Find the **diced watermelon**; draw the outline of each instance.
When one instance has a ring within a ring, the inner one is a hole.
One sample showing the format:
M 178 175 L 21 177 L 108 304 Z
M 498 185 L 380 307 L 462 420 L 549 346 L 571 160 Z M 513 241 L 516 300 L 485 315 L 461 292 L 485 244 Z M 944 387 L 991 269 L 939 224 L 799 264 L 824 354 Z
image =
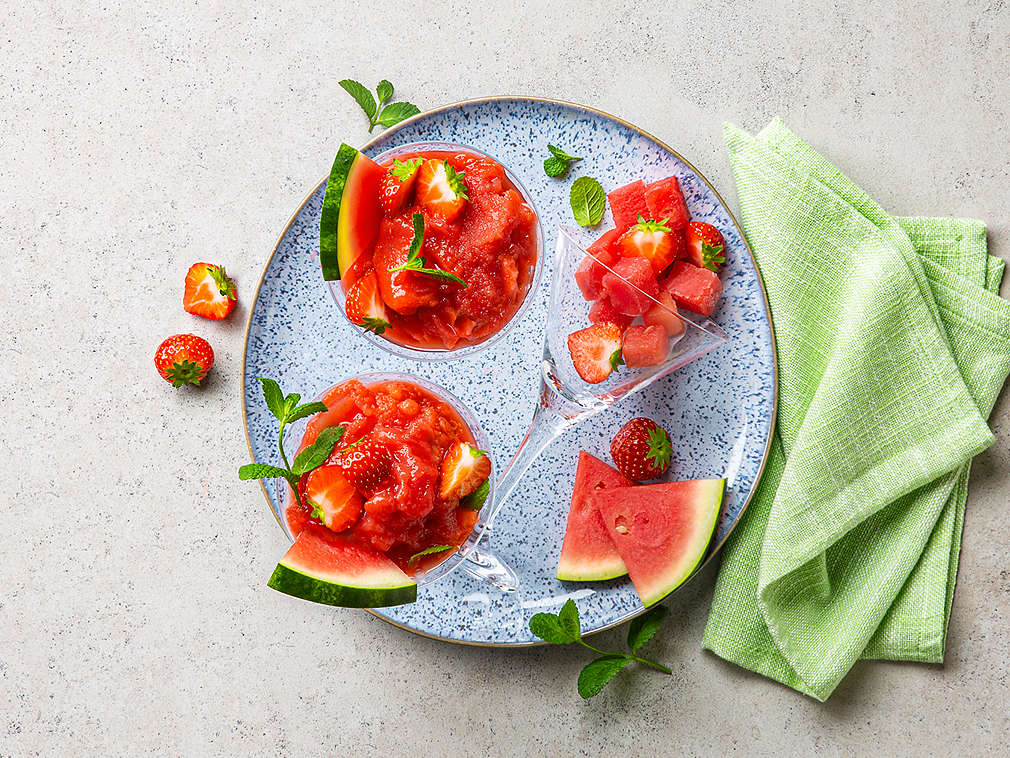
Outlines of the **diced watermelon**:
M 663 327 L 669 337 L 676 337 L 684 333 L 685 327 L 681 318 L 679 317 L 676 304 L 668 291 L 662 289 L 657 298 L 660 304 L 654 304 L 643 316 L 643 320 L 646 325 L 659 325 Z
M 625 333 L 622 353 L 627 367 L 632 368 L 660 365 L 665 361 L 669 351 L 669 340 L 665 328 L 660 325 L 633 325 L 628 327 Z
M 613 323 L 623 330 L 633 321 L 633 317 L 617 312 L 606 295 L 601 295 L 599 299 L 594 301 L 589 311 L 589 320 L 595 324 L 608 322 Z
M 645 196 L 650 218 L 657 220 L 667 219 L 667 224 L 671 229 L 680 230 L 687 226 L 689 219 L 689 213 L 676 177 L 672 176 L 652 183 L 645 187 Z
M 620 258 L 613 268 L 614 273 L 607 272 L 602 279 L 602 289 L 609 297 L 612 305 L 618 312 L 631 316 L 643 315 L 654 303 L 650 296 L 654 297 L 658 295 L 658 287 L 651 264 L 648 260 L 638 257 Z
M 695 266 L 685 261 L 676 261 L 673 266 L 670 274 L 663 284 L 663 288 L 669 292 L 679 307 L 707 317 L 714 311 L 722 291 L 722 284 L 717 274 L 708 269 Z
M 601 237 L 588 247 L 587 251 L 593 255 L 599 260 L 608 265 L 612 265 L 619 257 L 618 241 L 622 233 L 621 229 L 612 229 L 605 232 Z
M 608 198 L 615 224 L 620 229 L 625 229 L 636 223 L 639 215 L 646 216 L 649 212 L 648 205 L 646 199 L 644 181 L 637 180 L 608 193 Z
M 602 291 L 602 278 L 608 273 L 606 268 L 599 263 L 592 257 L 587 255 L 577 268 L 574 275 L 577 284 L 586 300 L 594 300 L 599 297 Z

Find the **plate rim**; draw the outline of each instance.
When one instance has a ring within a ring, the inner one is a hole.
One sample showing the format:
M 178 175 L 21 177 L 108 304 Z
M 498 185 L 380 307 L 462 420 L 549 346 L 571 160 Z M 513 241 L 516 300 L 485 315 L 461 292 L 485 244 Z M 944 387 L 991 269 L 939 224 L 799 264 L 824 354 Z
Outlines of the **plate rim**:
M 686 165 L 712 192 L 735 226 L 756 274 L 769 329 L 772 358 L 772 406 L 764 452 L 751 490 L 743 504 L 737 517 L 723 538 L 713 547 L 687 580 L 670 594 L 676 593 L 693 581 L 720 551 L 735 530 L 757 491 L 771 451 L 778 410 L 778 373 L 777 348 L 771 311 L 762 275 L 742 227 L 730 207 L 707 177 L 677 151 L 655 136 L 626 120 L 594 107 L 558 99 L 526 95 L 493 95 L 454 101 L 416 114 L 372 137 L 357 150 L 364 151 L 408 125 L 440 113 L 469 106 L 508 101 L 545 103 L 583 111 L 620 124 L 659 146 Z M 256 463 L 249 430 L 245 391 L 248 344 L 255 308 L 268 271 L 281 244 L 295 220 L 309 201 L 328 180 L 328 174 L 312 188 L 293 212 L 278 237 L 260 275 L 248 312 L 243 339 L 241 371 L 241 405 L 243 429 L 250 460 Z M 455 645 L 491 648 L 526 648 L 547 645 L 545 641 L 515 642 L 482 642 L 442 637 L 407 626 L 377 612 L 372 608 L 361 609 L 390 625 L 421 637 Z M 634 615 L 606 625 L 585 634 L 591 637 L 629 622 L 649 610 L 644 607 Z M 283 529 L 263 481 L 257 480 L 270 512 Z

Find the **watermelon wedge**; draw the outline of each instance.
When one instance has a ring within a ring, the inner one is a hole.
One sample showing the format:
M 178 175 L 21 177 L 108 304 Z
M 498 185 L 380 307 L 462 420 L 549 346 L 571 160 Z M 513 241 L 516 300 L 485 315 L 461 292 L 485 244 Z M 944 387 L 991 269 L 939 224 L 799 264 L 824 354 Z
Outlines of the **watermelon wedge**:
M 599 491 L 588 495 L 588 503 L 598 509 L 609 535 L 626 566 L 630 577 L 644 605 L 648 607 L 661 600 L 687 580 L 701 561 L 711 540 L 719 515 L 725 488 L 725 479 L 707 479 L 656 484 Z
M 380 187 L 384 173 L 382 167 L 349 145 L 342 144 L 335 158 L 328 180 L 322 207 L 319 236 L 320 262 L 324 280 L 337 280 L 343 276 L 361 253 L 366 251 L 375 241 L 382 216 L 380 201 Z
M 308 524 L 279 562 L 268 582 L 268 586 L 283 593 L 314 602 L 343 607 L 367 608 L 397 605 L 415 602 L 417 589 L 416 584 L 387 557 L 372 549 L 355 543 L 314 524 Z
M 611 579 L 627 574 L 627 569 L 608 534 L 598 509 L 589 505 L 588 498 L 592 493 L 613 488 L 631 487 L 634 483 L 614 468 L 585 452 L 580 451 L 567 525 L 556 575 L 559 580 L 572 581 L 590 581 Z

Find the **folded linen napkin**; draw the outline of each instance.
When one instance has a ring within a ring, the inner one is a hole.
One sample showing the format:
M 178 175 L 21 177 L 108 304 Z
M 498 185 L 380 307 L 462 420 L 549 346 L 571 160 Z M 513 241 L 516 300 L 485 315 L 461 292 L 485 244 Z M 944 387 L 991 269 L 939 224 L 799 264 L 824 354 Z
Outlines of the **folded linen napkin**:
M 778 418 L 766 470 L 749 508 L 726 545 L 703 645 L 722 657 L 824 701 L 859 657 L 941 662 L 956 575 L 970 460 L 994 439 L 985 421 L 1010 370 L 1010 305 L 997 295 L 1004 262 L 987 254 L 984 224 L 974 220 L 891 217 L 852 182 L 776 119 L 755 137 L 729 125 L 724 129 L 736 181 L 743 226 L 763 276 L 772 315 L 779 367 Z

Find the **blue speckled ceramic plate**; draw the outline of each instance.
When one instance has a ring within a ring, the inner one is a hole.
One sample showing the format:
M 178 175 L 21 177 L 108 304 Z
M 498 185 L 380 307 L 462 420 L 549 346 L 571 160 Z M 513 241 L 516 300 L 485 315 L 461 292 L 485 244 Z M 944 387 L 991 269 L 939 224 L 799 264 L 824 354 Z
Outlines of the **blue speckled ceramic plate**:
M 713 187 L 685 160 L 650 135 L 604 113 L 566 103 L 515 96 L 462 102 L 423 113 L 388 130 L 362 149 L 370 156 L 407 141 L 446 140 L 486 151 L 512 170 L 530 192 L 543 222 L 547 255 L 553 251 L 557 224 L 572 222 L 567 191 L 574 176 L 590 173 L 609 189 L 640 178 L 647 182 L 674 174 L 678 177 L 693 218 L 710 222 L 723 231 L 727 245 L 723 297 L 714 318 L 730 336 L 728 343 L 566 434 L 543 453 L 494 523 L 493 549 L 516 570 L 523 588 L 514 595 L 499 594 L 461 571 L 420 590 L 416 604 L 372 611 L 390 622 L 417 633 L 454 642 L 502 646 L 536 644 L 526 624 L 533 612 L 558 610 L 567 597 L 577 600 L 585 632 L 599 631 L 631 619 L 644 609 L 627 579 L 598 583 L 561 583 L 554 577 L 580 448 L 607 460 L 610 437 L 628 419 L 641 414 L 655 418 L 670 432 L 676 452 L 670 476 L 680 479 L 725 476 L 729 491 L 709 556 L 723 543 L 749 501 L 766 459 L 776 407 L 776 370 L 770 320 L 760 278 L 739 227 Z M 449 389 L 473 410 L 488 435 L 498 472 L 507 463 L 527 428 L 537 396 L 542 337 L 552 261 L 547 259 L 541 286 L 520 325 L 491 347 L 466 358 L 440 363 L 424 363 L 394 356 L 368 343 L 341 315 L 318 270 L 318 223 L 325 184 L 320 184 L 300 207 L 281 236 L 264 273 L 249 319 L 244 361 L 244 412 L 250 450 L 256 461 L 273 462 L 276 457 L 276 423 L 263 404 L 257 376 L 273 376 L 286 389 L 310 398 L 348 375 L 368 371 L 399 371 L 427 378 Z M 584 158 L 564 180 L 548 179 L 541 168 L 548 142 Z M 276 514 L 279 509 L 272 487 L 263 490 Z M 612 225 L 608 211 L 601 228 Z

